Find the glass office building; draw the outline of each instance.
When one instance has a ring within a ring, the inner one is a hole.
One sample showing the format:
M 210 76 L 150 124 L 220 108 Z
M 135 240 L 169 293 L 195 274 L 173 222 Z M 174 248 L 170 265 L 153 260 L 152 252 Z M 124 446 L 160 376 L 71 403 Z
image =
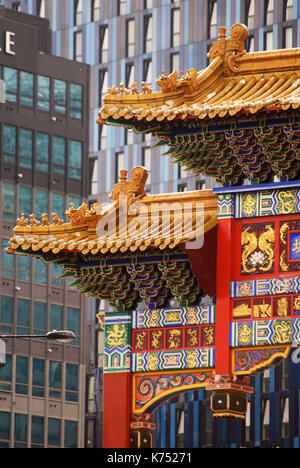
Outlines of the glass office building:
M 95 122 L 103 97 L 109 87 L 123 83 L 128 88 L 134 80 L 139 85 L 143 80 L 156 91 L 156 79 L 164 69 L 168 74 L 174 69 L 185 71 L 190 68 L 202 69 L 207 66 L 207 52 L 216 40 L 219 26 L 226 26 L 228 31 L 233 24 L 240 22 L 247 24 L 249 31 L 246 47 L 248 51 L 300 47 L 300 6 L 297 0 L 47 0 L 1 0 L 7 7 L 49 19 L 52 32 L 51 47 L 52 54 L 91 65 L 89 108 L 89 172 L 91 183 L 90 200 L 106 201 L 113 185 L 118 179 L 119 170 L 124 167 L 129 170 L 136 165 L 145 165 L 151 172 L 147 189 L 151 193 L 172 192 L 214 187 L 211 180 L 193 176 L 172 163 L 168 157 L 163 156 L 166 148 L 150 148 L 153 143 L 151 137 L 134 134 L 123 128 L 97 126 Z M 299 389 L 296 370 L 286 363 L 262 376 L 255 377 L 255 393 L 251 398 L 245 429 L 246 439 L 251 446 L 266 445 L 272 446 L 277 444 L 295 446 L 299 443 L 298 416 L 291 421 L 290 414 L 295 415 Z M 162 406 L 156 413 L 157 428 L 156 447 L 231 446 L 240 442 L 240 423 L 234 422 L 216 424 L 212 419 L 209 407 L 209 394 L 202 391 L 187 394 Z M 91 345 L 87 359 L 86 408 L 86 447 L 98 447 L 101 443 L 101 429 L 102 335 L 101 326 L 95 318 L 97 312 L 105 309 L 105 304 L 91 301 L 88 317 L 88 335 Z M 57 89 L 57 109 L 64 106 Z M 41 93 L 40 105 L 47 105 L 47 90 L 43 98 Z M 7 157 L 13 157 L 13 147 L 7 153 Z M 28 93 L 19 98 L 30 100 Z M 24 192 L 22 202 L 27 200 Z M 21 155 L 25 162 L 27 155 Z
M 50 55 L 51 34 L 47 20 L 10 10 L 0 6 L 0 29 L 1 39 L 6 38 L 5 45 L 1 44 L 0 63 L 0 77 L 3 92 L 0 105 L 1 152 L 0 173 L 0 228 L 1 232 L 0 277 L 0 334 L 17 335 L 43 335 L 51 330 L 73 330 L 78 338 L 66 345 L 37 338 L 32 340 L 19 338 L 6 340 L 6 365 L 0 369 L 0 447 L 82 447 L 84 443 L 82 423 L 85 409 L 84 390 L 85 369 L 84 356 L 84 299 L 70 289 L 65 280 L 59 278 L 61 272 L 57 266 L 49 265 L 29 256 L 9 256 L 5 251 L 17 219 L 23 216 L 28 219 L 34 212 L 39 223 L 41 213 L 56 213 L 62 220 L 70 203 L 79 206 L 89 191 L 87 174 L 88 108 L 89 70 L 88 66 Z

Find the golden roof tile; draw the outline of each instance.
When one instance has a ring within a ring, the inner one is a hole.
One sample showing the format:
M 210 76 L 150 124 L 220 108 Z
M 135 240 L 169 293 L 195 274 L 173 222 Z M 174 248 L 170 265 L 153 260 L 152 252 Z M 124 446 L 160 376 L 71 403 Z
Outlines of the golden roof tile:
M 37 256 L 49 253 L 56 255 L 60 253 L 81 253 L 82 255 L 113 254 L 129 252 L 144 252 L 149 249 L 173 249 L 177 246 L 195 240 L 215 227 L 217 223 L 217 197 L 211 190 L 157 195 L 146 195 L 144 189 L 148 174 L 146 168 L 138 167 L 133 169 L 130 180 L 126 177 L 127 171 L 121 171 L 121 181 L 115 185 L 110 196 L 113 202 L 106 208 L 94 203 L 91 209 L 84 203 L 78 210 L 72 205 L 66 214 L 71 222 L 59 224 L 32 224 L 24 223 L 24 218 L 18 220 L 18 224 L 14 229 L 14 235 L 10 240 L 7 252 L 21 254 L 31 253 Z

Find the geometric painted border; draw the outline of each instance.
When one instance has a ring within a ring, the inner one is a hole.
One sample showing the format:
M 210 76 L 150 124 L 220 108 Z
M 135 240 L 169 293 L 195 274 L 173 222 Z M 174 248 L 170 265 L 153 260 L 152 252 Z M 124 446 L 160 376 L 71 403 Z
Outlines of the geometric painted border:
M 264 320 L 250 321 L 243 321 L 231 323 L 230 334 L 230 346 L 233 348 L 238 347 L 263 346 L 285 344 L 290 344 L 294 342 L 300 342 L 300 318 L 293 319 L 289 318 L 287 319 Z
M 265 216 L 271 216 L 291 214 L 295 214 L 300 213 L 300 189 L 290 187 L 285 189 L 277 190 L 250 191 L 237 193 L 235 200 L 235 212 L 234 214 L 235 218 L 245 218 Z
M 179 369 L 181 370 L 188 369 L 211 368 L 215 365 L 215 348 L 200 348 L 196 349 L 188 350 L 168 351 L 139 353 L 132 354 L 131 372 L 147 372 L 173 370 Z
M 244 281 L 232 282 L 230 286 L 230 297 L 233 298 L 249 297 L 258 296 L 276 295 L 283 294 L 295 294 L 300 293 L 300 277 L 298 276 L 296 277 L 280 278 L 276 278 L 261 280 L 250 280 Z
M 166 308 L 154 310 L 138 310 L 134 311 L 133 316 L 132 328 L 135 329 L 154 328 L 193 325 L 211 324 L 215 323 L 215 305 L 209 305 L 207 306 L 179 307 L 175 308 Z

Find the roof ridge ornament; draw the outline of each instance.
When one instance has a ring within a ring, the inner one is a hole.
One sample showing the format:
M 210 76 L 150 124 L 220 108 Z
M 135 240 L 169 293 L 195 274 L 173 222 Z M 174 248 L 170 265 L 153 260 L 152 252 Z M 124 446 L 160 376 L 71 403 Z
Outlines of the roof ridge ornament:
M 127 204 L 129 205 L 138 200 L 142 198 L 146 195 L 145 189 L 145 185 L 147 181 L 149 172 L 145 167 L 141 166 L 137 166 L 132 169 L 129 180 L 127 180 L 127 173 L 128 171 L 124 169 L 120 170 L 120 182 L 116 183 L 109 197 L 109 198 L 115 202 L 118 202 L 120 196 L 127 196 Z
M 230 37 L 226 40 L 226 27 L 222 26 L 219 29 L 219 40 L 212 45 L 211 49 L 207 55 L 211 62 L 217 57 L 221 57 L 224 61 L 224 74 L 239 73 L 239 59 L 247 53 L 244 48 L 244 45 L 248 35 L 248 28 L 243 24 L 239 23 L 232 25 L 230 33 Z

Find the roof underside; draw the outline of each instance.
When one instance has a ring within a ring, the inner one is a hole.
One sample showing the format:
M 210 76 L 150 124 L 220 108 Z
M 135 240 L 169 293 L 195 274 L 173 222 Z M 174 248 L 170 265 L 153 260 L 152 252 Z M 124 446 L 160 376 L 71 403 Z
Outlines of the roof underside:
M 275 175 L 293 180 L 300 177 L 300 154 L 299 150 L 300 118 L 298 109 L 300 105 L 300 49 L 292 49 L 248 54 L 239 46 L 231 38 L 227 40 L 221 38 L 214 46 L 211 63 L 206 70 L 198 72 L 192 69 L 179 79 L 179 74 L 175 72 L 168 76 L 163 73 L 157 81 L 162 91 L 153 93 L 143 87 L 143 93 L 139 93 L 135 86 L 129 95 L 122 88 L 119 94 L 117 88 L 112 88 L 106 97 L 98 119 L 99 124 L 117 125 L 131 127 L 137 132 L 151 132 L 154 136 L 159 138 L 158 145 L 166 145 L 171 148 L 166 154 L 193 173 L 214 177 L 218 183 L 234 185 L 242 183 L 246 178 L 255 183 L 268 182 Z

